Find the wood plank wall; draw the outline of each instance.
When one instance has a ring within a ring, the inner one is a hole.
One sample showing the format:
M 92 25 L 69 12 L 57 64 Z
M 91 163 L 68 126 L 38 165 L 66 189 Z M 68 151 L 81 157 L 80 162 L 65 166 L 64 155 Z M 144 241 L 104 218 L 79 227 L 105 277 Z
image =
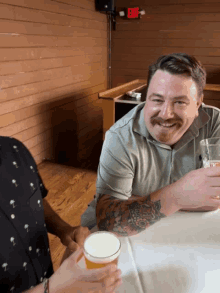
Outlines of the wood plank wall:
M 148 70 L 148 66 L 155 61 L 160 55 L 178 52 L 184 52 L 194 56 L 202 62 L 207 72 L 207 83 L 220 84 L 220 0 L 157 0 L 153 1 L 145 0 L 117 0 L 117 11 L 124 7 L 140 7 L 144 9 L 146 13 L 140 20 L 134 20 L 123 19 L 117 16 L 116 21 L 116 31 L 112 31 L 112 73 L 111 75 L 113 87 L 138 78 L 143 79 L 147 79 Z M 220 102 L 215 100 L 219 99 L 219 94 L 205 92 L 205 99 L 213 99 L 212 104 L 220 108 Z
M 96 139 L 102 137 L 102 112 L 98 92 L 107 89 L 107 48 L 108 44 L 107 37 L 107 16 L 95 11 L 95 1 L 89 0 L 0 0 L 0 135 L 17 138 L 27 146 L 38 164 L 47 158 L 63 163 L 67 161 L 78 162 L 85 156 L 89 154 L 89 149 Z

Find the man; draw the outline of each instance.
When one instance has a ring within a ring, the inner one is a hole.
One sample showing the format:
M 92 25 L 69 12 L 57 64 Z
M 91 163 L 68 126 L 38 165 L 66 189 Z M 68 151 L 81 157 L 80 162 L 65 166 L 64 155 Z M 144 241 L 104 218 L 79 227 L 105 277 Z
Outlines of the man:
M 181 53 L 176 53 L 161 57 L 149 69 L 147 94 L 145 103 L 138 105 L 121 119 L 114 124 L 106 134 L 99 163 L 97 182 L 96 213 L 97 226 L 101 230 L 107 230 L 123 236 L 133 235 L 142 231 L 157 221 L 180 210 L 205 211 L 217 209 L 220 203 L 218 199 L 220 194 L 220 167 L 203 169 L 202 165 L 201 152 L 198 143 L 203 139 L 213 137 L 220 137 L 220 109 L 202 104 L 203 98 L 203 91 L 206 81 L 206 73 L 201 64 L 194 57 Z
M 0 185 L 0 233 L 1 237 L 0 246 L 0 292 L 10 292 L 14 293 L 29 292 L 37 293 L 48 292 L 44 286 L 50 288 L 50 292 L 58 293 L 59 292 L 81 292 L 86 293 L 101 290 L 101 292 L 113 292 L 121 280 L 120 275 L 120 270 L 116 271 L 116 267 L 109 266 L 103 269 L 93 270 L 87 270 L 81 269 L 77 264 L 77 260 L 83 255 L 82 247 L 85 239 L 90 233 L 89 229 L 78 226 L 72 227 L 61 219 L 53 210 L 45 198 L 48 192 L 43 183 L 37 169 L 36 163 L 27 148 L 20 142 L 13 138 L 0 136 L 0 166 L 1 170 Z M 71 251 L 77 251 L 67 258 L 54 274 L 51 259 L 47 231 L 59 237 L 62 243 Z

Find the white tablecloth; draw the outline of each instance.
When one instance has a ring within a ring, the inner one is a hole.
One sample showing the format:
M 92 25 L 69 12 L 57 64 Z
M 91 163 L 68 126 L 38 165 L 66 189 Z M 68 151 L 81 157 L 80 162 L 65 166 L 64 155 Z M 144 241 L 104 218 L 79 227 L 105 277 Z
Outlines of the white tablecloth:
M 145 292 L 150 293 L 173 293 L 220 293 L 220 210 L 212 212 L 178 212 L 168 217 L 164 218 L 144 231 L 136 235 L 128 237 L 120 237 L 122 248 L 118 266 L 122 272 L 123 285 L 114 292 L 119 293 L 141 293 Z M 84 258 L 79 263 L 80 266 L 85 267 Z M 97 231 L 96 226 L 91 231 Z

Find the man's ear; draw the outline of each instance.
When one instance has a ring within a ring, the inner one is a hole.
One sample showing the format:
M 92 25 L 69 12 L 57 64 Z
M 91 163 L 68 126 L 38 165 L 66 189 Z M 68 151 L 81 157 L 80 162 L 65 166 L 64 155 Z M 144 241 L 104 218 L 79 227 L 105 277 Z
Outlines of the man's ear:
M 197 102 L 197 105 L 198 109 L 199 109 L 203 101 L 204 95 L 203 93 Z
M 199 115 L 199 109 L 202 104 L 204 95 L 202 93 L 202 96 L 198 99 L 196 103 L 197 105 L 196 113 L 195 117 L 198 117 Z
M 201 102 L 200 106 L 202 103 L 204 98 L 204 94 L 203 93 L 200 99 L 201 101 Z

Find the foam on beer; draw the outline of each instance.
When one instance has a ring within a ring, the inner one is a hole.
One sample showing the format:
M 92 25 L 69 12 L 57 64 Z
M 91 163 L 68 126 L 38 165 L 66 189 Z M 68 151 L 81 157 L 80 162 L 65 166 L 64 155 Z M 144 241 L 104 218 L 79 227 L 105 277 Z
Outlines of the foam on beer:
M 120 242 L 118 238 L 112 233 L 106 232 L 101 232 L 99 233 L 94 233 L 89 236 L 86 240 L 84 244 L 84 252 L 87 259 L 92 262 L 97 263 L 110 262 L 114 260 L 119 256 L 120 252 Z

